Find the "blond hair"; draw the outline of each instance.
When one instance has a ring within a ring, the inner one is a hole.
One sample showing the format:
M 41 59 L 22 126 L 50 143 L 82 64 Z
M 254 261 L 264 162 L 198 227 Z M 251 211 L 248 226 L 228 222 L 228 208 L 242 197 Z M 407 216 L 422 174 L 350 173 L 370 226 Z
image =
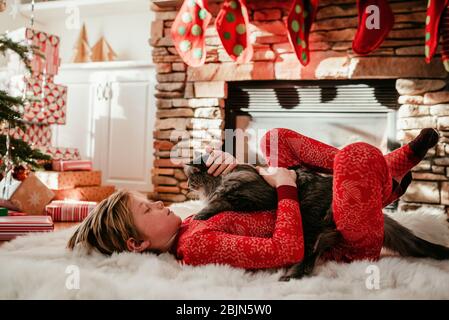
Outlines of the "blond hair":
M 104 254 L 110 255 L 115 252 L 128 251 L 127 242 L 128 238 L 139 238 L 136 228 L 135 228 L 132 215 L 128 207 L 128 203 L 131 192 L 124 190 L 119 190 L 107 198 L 100 202 L 76 230 L 68 242 L 67 247 L 73 250 L 77 244 L 81 245 L 89 249 L 95 248 Z

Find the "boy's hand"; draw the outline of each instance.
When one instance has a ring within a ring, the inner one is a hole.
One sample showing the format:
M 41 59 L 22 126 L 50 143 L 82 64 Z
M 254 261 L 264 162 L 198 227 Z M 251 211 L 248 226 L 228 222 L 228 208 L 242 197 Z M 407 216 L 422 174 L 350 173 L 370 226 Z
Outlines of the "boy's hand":
M 264 168 L 257 166 L 256 168 L 259 173 L 265 180 L 272 187 L 276 188 L 282 185 L 287 185 L 296 186 L 296 178 L 297 178 L 295 170 L 290 170 L 286 168 L 278 167 L 272 167 Z
M 211 146 L 207 146 L 206 151 L 209 155 L 206 165 L 209 168 L 207 172 L 213 176 L 217 176 L 221 174 L 226 174 L 230 172 L 237 166 L 238 162 L 230 153 L 219 150 L 213 150 Z

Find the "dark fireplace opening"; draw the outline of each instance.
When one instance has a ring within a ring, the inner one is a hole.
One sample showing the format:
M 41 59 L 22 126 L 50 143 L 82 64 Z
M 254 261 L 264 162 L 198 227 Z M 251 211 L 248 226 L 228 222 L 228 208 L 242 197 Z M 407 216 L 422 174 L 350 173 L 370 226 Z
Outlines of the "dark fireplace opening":
M 339 148 L 353 142 L 362 141 L 375 145 L 385 153 L 395 149 L 401 145 L 396 139 L 396 114 L 399 107 L 398 100 L 398 93 L 395 87 L 395 80 L 381 80 L 323 80 L 301 81 L 241 81 L 228 83 L 228 99 L 226 100 L 225 139 L 223 150 L 230 152 L 241 161 L 259 164 L 265 164 L 259 149 L 259 142 L 264 133 L 273 128 L 283 127 L 294 130 L 313 138 Z

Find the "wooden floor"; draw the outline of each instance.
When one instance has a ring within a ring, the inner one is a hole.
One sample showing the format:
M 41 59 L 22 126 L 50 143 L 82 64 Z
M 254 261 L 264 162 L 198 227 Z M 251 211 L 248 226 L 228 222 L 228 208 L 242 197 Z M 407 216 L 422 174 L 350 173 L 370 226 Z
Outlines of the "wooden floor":
M 54 225 L 54 231 L 57 231 L 72 227 L 73 226 L 75 226 L 79 224 L 79 222 L 55 222 Z M 1 246 L 8 241 L 0 241 L 0 246 Z

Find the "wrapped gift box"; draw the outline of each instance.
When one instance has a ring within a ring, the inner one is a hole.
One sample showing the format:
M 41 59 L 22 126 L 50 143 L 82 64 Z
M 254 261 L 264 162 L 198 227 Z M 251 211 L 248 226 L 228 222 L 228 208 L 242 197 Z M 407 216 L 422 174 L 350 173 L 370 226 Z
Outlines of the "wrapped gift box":
M 24 42 L 30 45 L 37 47 L 37 50 L 45 57 L 43 58 L 35 53 L 31 60 L 31 65 L 32 73 L 37 74 L 43 74 L 44 72 L 49 75 L 57 75 L 61 61 L 59 53 L 60 40 L 58 36 L 48 34 L 44 32 L 31 29 L 32 28 L 22 28 L 8 33 L 8 37 L 17 42 Z M 24 65 L 20 60 L 17 55 L 10 55 L 8 66 L 18 69 L 24 69 Z
M 16 139 L 20 139 L 26 142 L 35 146 L 42 146 L 46 147 L 51 145 L 52 133 L 50 126 L 46 125 L 29 124 L 25 126 L 25 131 L 19 128 L 12 128 L 9 135 Z M 4 134 L 7 132 L 3 129 L 0 134 Z
M 52 217 L 53 221 L 71 221 L 76 222 L 84 220 L 96 206 L 97 204 L 96 202 L 82 201 L 53 201 L 48 205 L 46 207 L 46 214 Z
M 115 192 L 115 186 L 94 186 L 92 187 L 80 187 L 71 189 L 59 190 L 51 190 L 55 193 L 54 200 L 65 200 L 69 199 L 72 200 L 91 201 L 100 202 L 108 197 Z
M 38 216 L 10 216 L 0 217 L 0 240 L 10 240 L 18 236 L 24 235 L 28 234 L 32 232 L 48 232 L 54 230 L 54 226 L 52 218 L 49 216 L 42 215 Z
M 48 147 L 38 147 L 38 148 L 41 152 L 50 156 L 51 156 L 52 160 L 81 160 L 81 157 L 78 149 L 76 148 L 72 148 L 56 147 L 50 146 Z
M 50 171 L 37 171 L 35 174 L 47 187 L 54 190 L 73 189 L 78 187 L 95 186 L 100 186 L 102 176 L 101 171 L 68 171 L 64 172 Z
M 22 118 L 26 121 L 30 123 L 51 125 L 52 124 L 62 125 L 66 124 L 66 108 L 65 101 L 61 100 L 57 100 L 59 101 L 49 104 L 44 104 L 40 102 L 35 102 L 28 104 L 24 105 L 24 112 Z
M 23 96 L 24 92 L 27 98 L 35 98 L 36 100 L 25 104 L 23 114 L 23 119 L 28 122 L 38 124 L 55 124 L 62 125 L 66 124 L 66 113 L 67 91 L 67 86 L 56 84 L 47 79 L 43 81 L 42 76 L 29 78 L 19 75 L 11 78 L 9 86 L 9 93 L 14 96 Z
M 14 211 L 10 210 L 9 209 L 8 216 L 26 216 L 29 214 L 22 212 L 18 211 Z
M 54 197 L 54 193 L 44 184 L 31 172 L 30 175 L 23 181 L 12 195 L 10 199 L 11 203 L 21 211 L 29 214 L 36 215 L 41 215 L 44 213 L 45 207 Z
M 52 168 L 54 171 L 58 171 L 62 172 L 67 171 L 91 171 L 92 169 L 92 161 L 88 160 L 53 160 L 52 163 Z

